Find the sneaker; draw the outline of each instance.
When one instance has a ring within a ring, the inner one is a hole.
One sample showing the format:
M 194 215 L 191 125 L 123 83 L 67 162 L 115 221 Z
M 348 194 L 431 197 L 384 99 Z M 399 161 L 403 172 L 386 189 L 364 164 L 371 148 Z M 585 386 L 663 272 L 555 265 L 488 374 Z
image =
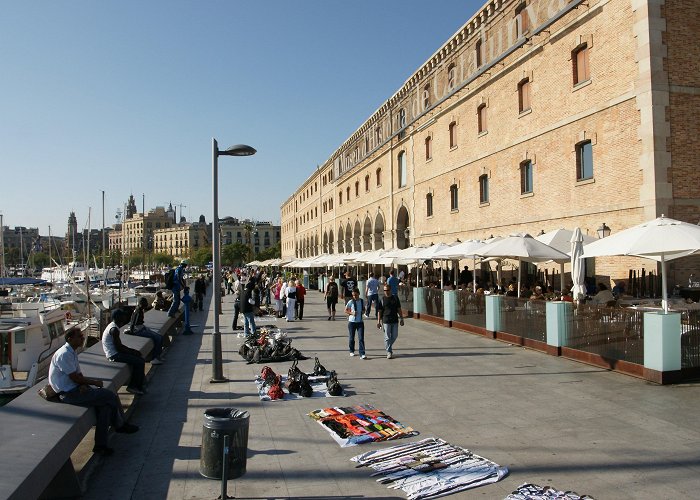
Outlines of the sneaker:
M 157 358 L 155 358 L 150 361 L 151 365 L 162 365 L 163 363 L 163 361 Z
M 367 358 L 367 356 L 363 354 L 364 355 L 359 356 L 362 358 L 360 359 L 366 360 Z
M 364 314 L 363 317 L 367 319 L 369 319 L 369 315 L 368 314 Z
M 243 334 L 242 333 L 238 333 L 237 336 L 237 338 L 242 338 L 243 336 Z
M 116 429 L 115 428 L 115 432 L 120 433 L 132 434 L 137 432 L 139 431 L 139 427 L 135 425 L 129 423 L 125 423 L 120 427 Z
M 350 352 L 349 354 L 352 358 L 353 356 L 354 358 L 355 354 L 354 352 Z
M 330 316 L 326 319 L 329 321 L 331 321 L 331 317 Z
M 114 453 L 114 449 L 107 446 L 95 446 L 93 449 L 93 453 L 103 456 L 109 456 L 113 454 Z
M 393 359 L 393 354 L 390 352 L 388 352 L 386 357 L 388 358 L 386 359 Z
M 137 388 L 127 387 L 126 390 L 128 392 L 135 395 L 144 395 L 145 393 L 145 391 Z

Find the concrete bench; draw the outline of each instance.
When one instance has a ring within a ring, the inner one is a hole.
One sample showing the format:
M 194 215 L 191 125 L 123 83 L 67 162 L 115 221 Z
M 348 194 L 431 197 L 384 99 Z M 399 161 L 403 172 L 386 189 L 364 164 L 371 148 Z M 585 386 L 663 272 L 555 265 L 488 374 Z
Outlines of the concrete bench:
M 47 382 L 43 382 L 30 389 L 0 409 L 0 454 L 4 457 L 3 466 L 0 470 L 0 498 L 16 499 L 69 497 L 82 495 L 80 484 L 71 460 L 72 453 L 95 424 L 95 413 L 92 409 L 56 402 L 44 401 L 36 391 Z M 116 391 L 130 379 L 129 365 L 107 361 L 100 342 L 82 352 L 79 356 L 81 370 L 86 377 L 103 380 L 105 388 Z M 163 311 L 147 311 L 144 324 L 155 331 L 167 336 L 179 321 L 179 316 L 171 319 Z M 140 351 L 145 358 L 152 349 L 152 340 L 130 335 L 120 335 L 124 344 Z

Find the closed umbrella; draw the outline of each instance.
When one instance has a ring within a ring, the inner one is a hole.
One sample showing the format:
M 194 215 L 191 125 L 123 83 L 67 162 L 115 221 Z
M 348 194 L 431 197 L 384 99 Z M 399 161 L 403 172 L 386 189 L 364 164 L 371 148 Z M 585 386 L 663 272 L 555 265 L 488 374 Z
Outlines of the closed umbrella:
M 585 279 L 585 264 L 582 256 L 584 251 L 583 242 L 583 237 L 580 228 L 576 227 L 571 236 L 570 245 L 571 263 L 573 287 L 571 288 L 572 295 L 577 301 L 586 295 Z
M 700 226 L 668 218 L 663 215 L 653 220 L 643 223 L 592 243 L 584 248 L 583 258 L 602 256 L 623 255 L 636 256 L 653 260 L 661 263 L 662 291 L 662 303 L 664 312 L 668 312 L 666 261 L 683 257 L 700 251 Z

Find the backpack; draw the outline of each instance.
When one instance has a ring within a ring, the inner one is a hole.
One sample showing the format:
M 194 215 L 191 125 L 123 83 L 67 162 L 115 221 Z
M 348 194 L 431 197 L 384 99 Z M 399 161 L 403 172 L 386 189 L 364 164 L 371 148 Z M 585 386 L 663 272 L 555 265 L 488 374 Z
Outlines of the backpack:
M 168 290 L 172 290 L 174 286 L 175 272 L 176 271 L 172 268 L 166 272 L 165 277 L 165 285 Z

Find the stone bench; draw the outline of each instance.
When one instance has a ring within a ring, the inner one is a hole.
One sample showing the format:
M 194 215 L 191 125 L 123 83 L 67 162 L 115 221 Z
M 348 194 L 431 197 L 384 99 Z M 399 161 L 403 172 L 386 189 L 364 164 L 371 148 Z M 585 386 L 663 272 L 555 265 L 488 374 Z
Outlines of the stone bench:
M 36 391 L 47 382 L 43 381 L 0 408 L 0 453 L 3 457 L 3 466 L 0 470 L 0 498 L 16 499 L 72 497 L 82 495 L 80 484 L 70 456 L 95 424 L 95 412 L 91 409 L 42 399 Z M 130 372 L 129 365 L 107 361 L 100 342 L 79 354 L 81 370 L 86 377 L 103 380 L 105 388 L 115 392 L 129 380 Z M 179 317 L 169 318 L 165 312 L 152 310 L 146 313 L 145 324 L 153 330 L 167 337 L 179 322 Z M 152 349 L 152 340 L 130 335 L 120 335 L 124 344 L 140 351 L 145 358 Z

